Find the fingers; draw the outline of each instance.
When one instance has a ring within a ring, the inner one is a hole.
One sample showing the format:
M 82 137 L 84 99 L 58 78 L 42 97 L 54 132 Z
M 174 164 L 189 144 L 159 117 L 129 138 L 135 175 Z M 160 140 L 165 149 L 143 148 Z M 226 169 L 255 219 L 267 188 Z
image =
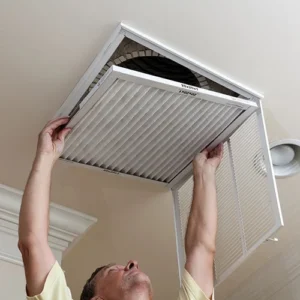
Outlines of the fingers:
M 194 175 L 194 176 L 198 176 L 204 172 L 204 173 L 208 172 L 208 174 L 214 174 L 220 163 L 222 159 L 223 151 L 223 146 L 224 145 L 220 144 L 219 145 L 210 151 L 206 149 L 204 150 L 196 156 L 193 163 Z
M 205 149 L 204 150 L 196 155 L 194 159 L 193 164 L 194 172 L 198 170 L 200 168 L 201 170 L 202 166 L 206 163 L 205 162 L 208 158 L 208 151 L 209 150 Z
M 48 122 L 44 128 L 42 132 L 51 134 L 52 136 L 53 131 L 59 127 L 60 126 L 67 124 L 69 122 L 70 118 L 66 117 L 62 117 L 64 118 L 61 118 Z
M 223 144 L 219 144 L 216 148 L 215 156 L 216 155 L 218 157 L 222 157 L 223 155 L 223 151 L 224 147 Z
M 219 157 L 223 157 L 224 147 L 223 142 L 221 145 L 220 143 L 217 147 L 217 154 Z
M 64 141 L 64 140 L 69 133 L 70 133 L 72 129 L 70 128 L 65 128 L 61 130 L 58 134 L 57 138 L 62 141 Z
M 209 152 L 207 148 L 203 150 L 200 154 L 202 154 L 206 156 L 206 158 Z
M 203 150 L 199 153 L 197 154 L 195 158 L 198 159 L 206 159 L 208 157 L 209 151 L 206 149 Z
M 218 157 L 222 157 L 223 153 L 223 144 L 219 144 L 219 145 L 215 147 L 215 148 L 210 151 L 209 150 L 208 157 L 211 158 Z
M 217 157 L 222 157 L 223 153 L 223 144 L 221 143 L 213 149 L 209 151 L 207 148 L 205 149 L 201 152 L 196 155 L 195 159 L 199 160 L 200 159 L 210 158 Z

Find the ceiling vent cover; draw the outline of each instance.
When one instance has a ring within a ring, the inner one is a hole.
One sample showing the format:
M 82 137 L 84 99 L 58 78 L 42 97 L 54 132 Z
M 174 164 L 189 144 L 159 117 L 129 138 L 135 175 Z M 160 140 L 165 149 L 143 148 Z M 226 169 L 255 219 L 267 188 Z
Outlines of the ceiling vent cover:
M 166 185 L 173 190 L 179 273 L 183 270 L 185 259 L 183 242 L 192 193 L 192 160 L 195 154 L 207 147 L 212 148 L 221 142 L 225 142 L 225 155 L 217 177 L 219 217 L 219 226 L 217 244 L 218 249 L 215 265 L 216 283 L 220 284 L 261 244 L 275 233 L 283 224 L 271 162 L 261 103 L 261 95 L 224 76 L 147 36 L 121 23 L 57 113 L 56 117 L 69 115 L 73 129 L 67 140 L 62 159 L 66 161 L 100 170 L 147 180 Z M 264 161 L 263 173 L 257 166 L 257 157 Z

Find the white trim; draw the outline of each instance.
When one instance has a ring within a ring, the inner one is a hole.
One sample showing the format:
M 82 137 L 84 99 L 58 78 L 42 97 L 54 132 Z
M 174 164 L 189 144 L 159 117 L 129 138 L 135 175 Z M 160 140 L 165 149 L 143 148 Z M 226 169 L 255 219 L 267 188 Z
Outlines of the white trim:
M 1 260 L 17 265 L 23 266 L 22 260 L 21 258 L 21 254 L 19 257 L 10 255 L 11 254 L 5 253 L 0 251 L 0 260 Z
M 281 207 L 279 199 L 277 187 L 273 169 L 270 151 L 270 147 L 267 135 L 266 127 L 264 117 L 262 106 L 262 102 L 260 100 L 260 108 L 257 112 L 257 117 L 258 125 L 260 136 L 264 159 L 265 163 L 267 178 L 270 189 L 269 190 L 272 201 L 272 206 L 273 210 L 276 215 L 276 220 L 278 229 L 284 225 Z
M 173 200 L 174 217 L 175 233 L 176 241 L 177 261 L 178 266 L 179 280 L 181 286 L 181 282 L 185 263 L 184 258 L 184 246 L 182 242 L 182 238 L 181 229 L 182 228 L 181 224 L 180 211 L 179 207 L 178 190 L 172 190 Z
M 57 258 L 60 259 L 63 253 L 77 242 L 82 235 L 94 224 L 98 221 L 96 218 L 62 206 L 57 204 L 51 203 L 50 206 L 50 213 L 49 236 L 48 235 L 49 244 Z M 0 243 L 0 259 L 19 264 L 22 264 L 21 256 L 17 248 L 19 215 L 22 198 L 22 191 L 0 184 L 0 239 L 3 243 Z
M 180 94 L 185 91 L 195 98 L 204 99 L 212 102 L 226 104 L 234 106 L 241 108 L 246 109 L 250 107 L 256 107 L 257 109 L 257 104 L 255 102 L 239 98 L 197 87 L 177 82 L 163 78 L 155 76 L 116 66 L 113 65 L 110 69 L 112 74 L 114 75 L 116 79 L 121 79 L 132 82 L 153 87 L 170 91 L 174 93 Z

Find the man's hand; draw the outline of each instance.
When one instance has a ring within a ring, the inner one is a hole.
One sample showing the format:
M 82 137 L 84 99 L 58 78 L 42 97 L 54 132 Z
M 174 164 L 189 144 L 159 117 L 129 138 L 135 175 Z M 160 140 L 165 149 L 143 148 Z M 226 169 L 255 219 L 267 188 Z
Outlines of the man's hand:
M 19 248 L 22 254 L 26 277 L 28 296 L 38 295 L 42 291 L 48 274 L 55 262 L 55 258 L 48 244 L 49 205 L 51 173 L 55 162 L 63 152 L 64 144 L 64 139 L 71 129 L 67 128 L 59 129 L 69 122 L 69 118 L 61 118 L 50 122 L 45 126 L 39 136 L 36 156 L 34 162 L 24 193 L 21 206 L 19 222 Z
M 206 149 L 197 155 L 194 160 L 193 163 L 194 176 L 197 177 L 203 174 L 210 174 L 214 175 L 222 159 L 223 153 L 223 144 L 219 144 L 216 148 L 210 151 Z
M 193 198 L 185 238 L 185 250 L 187 259 L 185 267 L 208 298 L 212 297 L 213 287 L 213 265 L 215 250 L 215 242 L 217 227 L 217 207 L 216 196 L 215 173 L 221 161 L 224 147 L 220 145 L 211 151 L 205 150 L 196 156 L 193 163 L 194 171 L 194 185 Z
M 48 156 L 54 162 L 59 158 L 63 151 L 64 147 L 64 142 L 65 138 L 71 130 L 71 128 L 65 128 L 61 129 L 61 127 L 65 125 L 69 122 L 69 118 L 60 118 L 53 121 L 48 122 L 44 128 L 39 135 L 37 150 L 37 156 L 44 155 Z

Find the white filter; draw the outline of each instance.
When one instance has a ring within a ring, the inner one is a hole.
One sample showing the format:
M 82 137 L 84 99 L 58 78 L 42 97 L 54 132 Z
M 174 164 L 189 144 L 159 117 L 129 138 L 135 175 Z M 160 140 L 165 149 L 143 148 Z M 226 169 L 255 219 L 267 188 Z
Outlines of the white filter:
M 140 177 L 162 182 L 169 183 L 183 171 L 190 163 L 196 153 L 214 142 L 216 143 L 226 138 L 257 108 L 255 103 L 156 77 L 122 68 L 113 66 L 98 83 L 80 105 L 78 111 L 72 119 L 70 124 L 74 129 L 67 139 L 65 151 L 61 157 L 67 160 L 116 172 Z

